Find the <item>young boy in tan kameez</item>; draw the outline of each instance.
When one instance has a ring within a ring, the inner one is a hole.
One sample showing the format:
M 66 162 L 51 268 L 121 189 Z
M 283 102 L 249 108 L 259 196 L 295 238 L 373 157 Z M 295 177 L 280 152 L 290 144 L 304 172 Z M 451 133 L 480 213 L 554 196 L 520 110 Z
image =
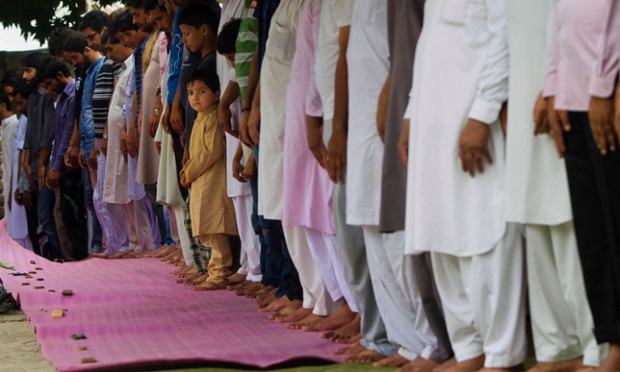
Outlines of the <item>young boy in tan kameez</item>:
M 196 69 L 188 81 L 188 101 L 192 108 L 198 113 L 189 143 L 190 156 L 180 174 L 182 184 L 189 189 L 191 224 L 194 237 L 199 238 L 202 244 L 211 247 L 212 255 L 208 267 L 209 279 L 195 288 L 197 290 L 211 290 L 224 289 L 228 283 L 227 277 L 233 273 L 231 269 L 233 261 L 229 241 L 229 235 L 238 235 L 235 212 L 232 202 L 227 195 L 226 184 L 226 147 L 224 133 L 218 125 L 217 104 L 220 92 L 218 75 L 210 70 Z

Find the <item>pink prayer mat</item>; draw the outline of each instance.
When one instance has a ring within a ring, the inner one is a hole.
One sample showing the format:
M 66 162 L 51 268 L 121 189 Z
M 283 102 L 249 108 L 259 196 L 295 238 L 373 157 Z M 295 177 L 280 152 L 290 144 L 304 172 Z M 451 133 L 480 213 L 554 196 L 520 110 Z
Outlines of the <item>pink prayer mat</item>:
M 5 220 L 0 222 L 0 260 L 14 265 L 15 271 L 0 268 L 0 275 L 8 291 L 14 294 L 33 325 L 44 356 L 60 371 L 102 370 L 217 363 L 231 363 L 262 368 L 297 359 L 320 359 L 337 362 L 341 359 L 330 355 L 339 347 L 317 334 L 290 330 L 268 319 L 268 314 L 257 312 L 253 300 L 235 295 L 229 291 L 195 292 L 188 286 L 176 283 L 176 277 L 170 273 L 176 268 L 155 258 L 110 260 L 96 259 L 61 264 L 48 261 L 21 247 L 7 235 Z M 36 271 L 31 280 L 21 276 L 9 276 L 9 272 L 25 272 Z M 66 310 L 63 318 L 52 318 L 52 310 Z M 84 334 L 87 339 L 77 340 L 71 339 L 73 334 Z M 73 296 L 62 296 L 62 290 L 73 290 Z M 96 363 L 82 363 L 82 358 L 94 358 Z

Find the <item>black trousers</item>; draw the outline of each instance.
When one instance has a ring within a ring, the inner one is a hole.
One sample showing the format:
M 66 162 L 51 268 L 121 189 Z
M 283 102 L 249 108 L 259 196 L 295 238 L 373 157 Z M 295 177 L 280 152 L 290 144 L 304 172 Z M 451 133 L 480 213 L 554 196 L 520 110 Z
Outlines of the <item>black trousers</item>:
M 38 204 L 37 193 L 33 191 L 34 192 L 29 193 L 32 195 L 32 208 L 26 208 L 26 215 L 28 231 L 28 235 L 35 253 L 40 256 L 43 256 L 39 242 L 39 238 L 37 230 L 39 225 L 38 216 Z
M 86 204 L 84 192 L 84 184 L 81 169 L 73 169 L 60 178 L 61 206 L 62 218 L 73 248 L 73 256 L 77 261 L 88 257 L 88 235 L 86 211 Z
M 620 342 L 620 248 L 619 244 L 620 234 L 620 151 L 612 152 L 602 156 L 594 141 L 587 114 L 583 112 L 570 112 L 571 131 L 564 134 L 566 149 L 565 157 L 576 235 L 588 299 L 594 320 L 594 332 L 598 343 L 613 342 Z

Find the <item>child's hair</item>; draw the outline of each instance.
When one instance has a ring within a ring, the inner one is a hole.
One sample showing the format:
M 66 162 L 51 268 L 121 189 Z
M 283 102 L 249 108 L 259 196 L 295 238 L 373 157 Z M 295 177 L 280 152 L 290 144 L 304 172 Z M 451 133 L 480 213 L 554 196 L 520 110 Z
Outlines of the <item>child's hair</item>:
M 198 3 L 189 6 L 183 9 L 178 18 L 178 24 L 181 25 L 185 24 L 193 27 L 197 29 L 201 27 L 204 23 L 208 26 L 214 36 L 217 35 L 217 31 L 219 20 L 218 14 L 208 5 Z
M 217 49 L 218 53 L 222 54 L 227 54 L 236 53 L 236 41 L 238 36 L 241 23 L 241 19 L 233 19 L 224 25 L 219 34 L 217 38 Z
M 195 81 L 200 81 L 204 83 L 214 94 L 220 90 L 220 84 L 218 75 L 214 72 L 203 68 L 204 69 L 196 68 L 190 76 L 188 80 L 188 86 Z

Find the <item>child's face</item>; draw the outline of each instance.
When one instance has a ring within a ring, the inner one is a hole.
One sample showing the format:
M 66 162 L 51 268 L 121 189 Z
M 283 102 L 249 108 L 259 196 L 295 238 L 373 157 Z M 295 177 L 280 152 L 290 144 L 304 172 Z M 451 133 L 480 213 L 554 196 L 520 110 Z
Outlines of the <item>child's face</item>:
M 199 80 L 195 80 L 188 83 L 188 100 L 191 106 L 195 111 L 200 112 L 204 111 L 215 104 L 216 104 L 219 99 L 219 91 L 214 93 L 205 83 Z
M 203 25 L 198 29 L 190 25 L 182 24 L 180 27 L 182 34 L 182 41 L 187 47 L 187 48 L 193 52 L 197 52 L 201 50 L 204 40 L 207 36 L 207 31 L 206 33 L 207 26 Z

